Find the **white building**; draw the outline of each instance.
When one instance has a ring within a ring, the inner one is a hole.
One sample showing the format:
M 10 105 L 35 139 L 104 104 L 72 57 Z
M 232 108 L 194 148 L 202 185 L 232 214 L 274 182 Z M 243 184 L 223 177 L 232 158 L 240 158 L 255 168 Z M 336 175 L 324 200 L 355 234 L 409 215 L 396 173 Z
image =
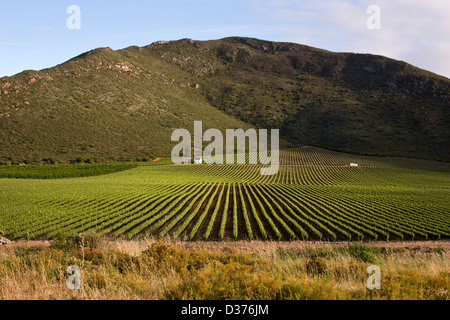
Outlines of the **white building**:
M 352 167 L 359 167 L 359 165 L 355 163 L 350 163 L 349 166 Z
M 195 157 L 194 160 L 194 164 L 202 164 L 202 157 Z

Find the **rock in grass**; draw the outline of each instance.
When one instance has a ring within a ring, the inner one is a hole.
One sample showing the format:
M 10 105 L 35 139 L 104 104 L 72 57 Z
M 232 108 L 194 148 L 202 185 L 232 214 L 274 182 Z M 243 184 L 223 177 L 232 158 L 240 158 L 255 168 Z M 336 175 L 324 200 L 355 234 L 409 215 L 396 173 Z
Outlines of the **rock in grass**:
M 0 245 L 4 245 L 11 244 L 11 241 L 5 238 L 1 237 L 0 238 Z

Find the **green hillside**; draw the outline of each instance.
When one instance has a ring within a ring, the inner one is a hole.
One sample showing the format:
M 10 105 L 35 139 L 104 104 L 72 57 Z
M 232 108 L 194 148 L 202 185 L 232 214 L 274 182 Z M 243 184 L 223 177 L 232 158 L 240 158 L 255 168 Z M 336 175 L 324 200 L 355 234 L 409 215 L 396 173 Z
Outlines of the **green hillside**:
M 422 158 L 449 161 L 449 108 L 450 80 L 401 62 L 379 56 L 331 52 L 291 43 L 277 43 L 245 38 L 228 38 L 214 41 L 195 41 L 188 39 L 171 42 L 158 42 L 146 47 L 131 47 L 116 51 L 106 48 L 96 49 L 55 67 L 39 71 L 25 71 L 15 76 L 0 78 L 0 160 L 4 163 L 68 162 L 80 157 L 97 161 L 133 160 L 168 155 L 174 145 L 170 140 L 171 132 L 177 128 L 191 129 L 195 120 L 202 120 L 205 128 L 280 128 L 284 147 L 314 145 L 354 153 Z

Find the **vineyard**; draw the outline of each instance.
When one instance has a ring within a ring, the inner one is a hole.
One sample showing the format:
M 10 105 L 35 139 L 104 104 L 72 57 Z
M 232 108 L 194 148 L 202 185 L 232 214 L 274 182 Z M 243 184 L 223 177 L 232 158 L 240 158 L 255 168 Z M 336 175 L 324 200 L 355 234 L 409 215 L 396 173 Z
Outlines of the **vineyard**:
M 160 165 L 143 163 L 132 169 L 103 176 L 52 180 L 0 179 L 0 228 L 9 238 L 37 238 L 88 232 L 95 232 L 102 235 L 130 239 L 149 236 L 169 236 L 192 240 L 264 239 L 271 240 L 385 240 L 450 239 L 450 164 L 404 159 L 356 156 L 310 147 L 301 149 L 282 151 L 280 155 L 280 168 L 278 174 L 271 176 L 260 176 L 261 165 L 171 165 L 163 160 Z M 348 163 L 357 163 L 359 167 L 350 167 Z
M 39 165 L 17 166 L 0 166 L 0 178 L 31 179 L 57 179 L 66 178 L 83 177 L 103 175 L 122 171 L 134 168 L 138 165 L 135 164 L 125 163 L 110 163 L 110 164 L 70 165 Z

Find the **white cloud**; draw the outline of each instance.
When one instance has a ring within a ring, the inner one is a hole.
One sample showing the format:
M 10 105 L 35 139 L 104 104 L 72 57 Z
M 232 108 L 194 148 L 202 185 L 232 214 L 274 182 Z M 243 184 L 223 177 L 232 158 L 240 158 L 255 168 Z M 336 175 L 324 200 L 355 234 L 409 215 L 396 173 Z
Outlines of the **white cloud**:
M 378 54 L 405 61 L 419 67 L 445 76 L 450 78 L 450 2 L 446 0 L 355 0 L 351 1 L 337 0 L 306 0 L 302 1 L 294 0 L 266 0 L 264 5 L 258 0 L 258 14 L 262 14 L 269 20 L 273 27 L 278 29 L 283 36 L 281 40 L 296 42 L 335 51 L 341 51 Z M 365 24 L 369 15 L 366 11 L 370 5 L 378 5 L 381 9 L 381 30 L 369 30 Z

